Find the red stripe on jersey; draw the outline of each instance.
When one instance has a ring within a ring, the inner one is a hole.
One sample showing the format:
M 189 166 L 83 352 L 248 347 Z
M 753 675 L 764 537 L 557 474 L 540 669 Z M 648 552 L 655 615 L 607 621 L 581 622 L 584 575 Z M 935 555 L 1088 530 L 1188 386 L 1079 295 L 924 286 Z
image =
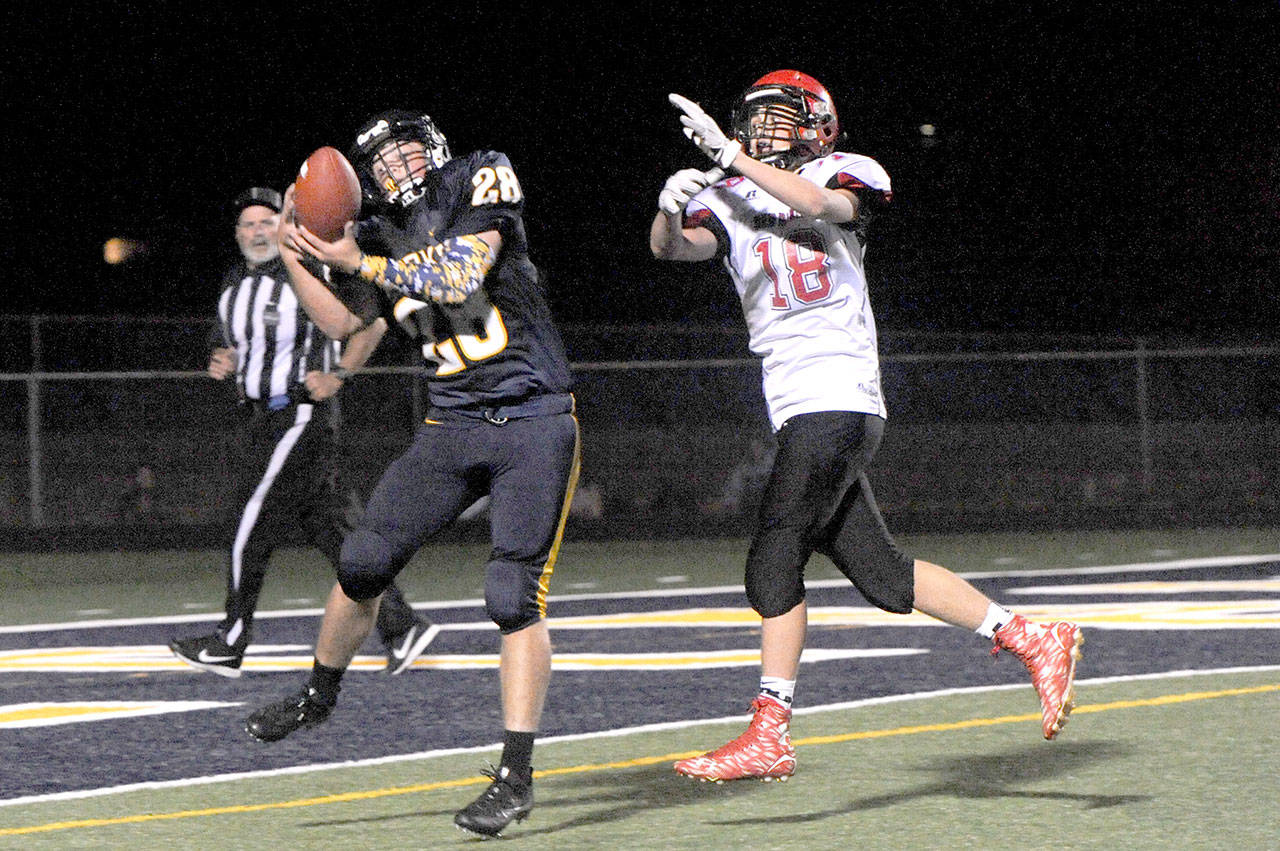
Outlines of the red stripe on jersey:
M 872 199 L 879 203 L 886 203 L 891 201 L 893 194 L 891 190 L 877 190 L 853 175 L 843 172 L 839 172 L 827 183 L 827 188 L 834 189 L 843 189 L 856 192 L 864 189 L 867 194 L 860 197 Z
M 838 172 L 835 176 L 832 182 L 836 185 L 831 188 L 848 189 L 853 190 L 870 188 L 867 184 L 856 177 L 850 174 L 843 172 Z
M 684 223 L 686 227 L 705 227 L 708 221 L 714 217 L 709 209 L 704 208 L 695 211 L 685 216 Z

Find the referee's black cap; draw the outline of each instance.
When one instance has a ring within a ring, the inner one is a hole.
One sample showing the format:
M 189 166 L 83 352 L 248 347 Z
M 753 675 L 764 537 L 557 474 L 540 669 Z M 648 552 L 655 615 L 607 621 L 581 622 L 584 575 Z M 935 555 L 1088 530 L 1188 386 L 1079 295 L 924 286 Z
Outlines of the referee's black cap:
M 252 187 L 240 193 L 233 202 L 233 213 L 238 216 L 243 209 L 252 206 L 266 206 L 278 213 L 282 210 L 282 197 L 276 190 L 266 187 Z

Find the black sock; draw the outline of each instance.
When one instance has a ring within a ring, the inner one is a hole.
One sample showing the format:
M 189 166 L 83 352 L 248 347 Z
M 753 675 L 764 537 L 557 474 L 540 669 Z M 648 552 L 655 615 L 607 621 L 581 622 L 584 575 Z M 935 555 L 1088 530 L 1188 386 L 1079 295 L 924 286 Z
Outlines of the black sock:
M 507 781 L 516 786 L 527 786 L 531 781 L 531 756 L 536 733 L 508 730 L 504 732 L 504 744 L 500 767 L 507 769 Z
M 327 667 L 315 659 L 309 682 L 309 686 L 315 689 L 320 698 L 327 704 L 332 705 L 336 704 L 337 697 L 340 690 L 340 682 L 346 669 Z

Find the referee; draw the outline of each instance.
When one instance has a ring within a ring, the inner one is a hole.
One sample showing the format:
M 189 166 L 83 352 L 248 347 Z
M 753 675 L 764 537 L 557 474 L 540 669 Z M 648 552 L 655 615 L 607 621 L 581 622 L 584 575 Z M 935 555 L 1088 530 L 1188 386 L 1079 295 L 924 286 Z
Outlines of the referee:
M 349 339 L 344 351 L 315 327 L 300 306 L 279 255 L 277 240 L 281 195 L 270 188 L 253 187 L 234 200 L 235 238 L 243 258 L 224 276 L 208 372 L 215 380 L 235 379 L 243 420 L 236 442 L 239 455 L 229 553 L 225 618 L 212 634 L 170 641 L 170 649 L 184 663 L 228 677 L 237 677 L 253 632 L 253 619 L 270 555 L 298 528 L 337 568 L 344 534 L 344 503 L 338 491 L 335 441 L 328 407 L 349 373 L 365 363 L 387 328 L 381 319 Z M 394 675 L 405 670 L 433 639 L 439 628 L 414 612 L 393 585 L 383 598 L 376 625 L 388 655 L 387 671 Z

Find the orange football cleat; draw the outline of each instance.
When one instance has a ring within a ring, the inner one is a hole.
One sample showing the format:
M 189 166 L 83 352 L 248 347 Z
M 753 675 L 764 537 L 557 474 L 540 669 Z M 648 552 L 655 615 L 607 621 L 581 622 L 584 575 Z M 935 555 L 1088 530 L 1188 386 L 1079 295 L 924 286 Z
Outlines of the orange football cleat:
M 1022 615 L 1015 615 L 1012 620 L 997 631 L 994 637 L 993 656 L 1002 648 L 1016 655 L 1027 667 L 1042 704 L 1042 731 L 1045 739 L 1053 739 L 1061 730 L 1074 706 L 1074 680 L 1076 661 L 1082 656 L 1079 648 L 1083 641 L 1082 632 L 1077 625 L 1067 622 L 1057 622 L 1042 624 L 1029 622 Z
M 795 752 L 789 733 L 790 710 L 771 700 L 758 697 L 751 704 L 754 715 L 749 727 L 742 735 L 718 749 L 699 756 L 678 761 L 673 765 L 676 773 L 706 781 L 717 782 L 750 778 L 765 780 L 784 780 L 793 774 L 796 765 Z

